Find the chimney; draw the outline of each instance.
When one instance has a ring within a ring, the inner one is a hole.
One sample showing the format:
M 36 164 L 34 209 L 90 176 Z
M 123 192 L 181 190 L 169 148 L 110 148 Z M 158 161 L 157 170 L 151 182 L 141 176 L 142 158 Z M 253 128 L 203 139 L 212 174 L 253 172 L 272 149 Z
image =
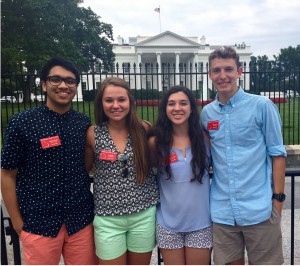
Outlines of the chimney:
M 123 38 L 119 35 L 117 39 L 118 41 L 118 45 L 123 45 Z
M 206 37 L 204 36 L 202 36 L 200 40 L 200 44 L 202 45 L 206 45 Z

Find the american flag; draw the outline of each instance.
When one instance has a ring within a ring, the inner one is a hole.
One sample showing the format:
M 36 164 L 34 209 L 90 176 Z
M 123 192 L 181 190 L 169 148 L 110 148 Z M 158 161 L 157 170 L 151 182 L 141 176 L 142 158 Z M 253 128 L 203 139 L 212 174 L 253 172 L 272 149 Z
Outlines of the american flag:
M 159 14 L 160 12 L 160 8 L 155 8 L 154 11 L 158 12 Z

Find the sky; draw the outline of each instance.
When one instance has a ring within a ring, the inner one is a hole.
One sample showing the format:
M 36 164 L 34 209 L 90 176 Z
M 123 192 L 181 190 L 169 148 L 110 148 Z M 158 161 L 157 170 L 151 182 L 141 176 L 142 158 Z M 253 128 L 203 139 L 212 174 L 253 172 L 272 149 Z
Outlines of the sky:
M 212 45 L 231 45 L 244 43 L 248 46 L 250 46 L 254 56 L 260 56 L 267 55 L 270 60 L 273 59 L 273 55 L 277 56 L 282 48 L 295 47 L 300 44 L 300 0 L 294 0 L 193 0 L 84 0 L 82 6 L 89 7 L 99 16 L 101 21 L 112 25 L 115 44 L 119 35 L 127 41 L 128 37 L 145 36 L 154 36 L 165 31 L 170 31 L 185 37 L 206 37 L 206 43 Z M 160 13 L 153 11 L 160 6 Z

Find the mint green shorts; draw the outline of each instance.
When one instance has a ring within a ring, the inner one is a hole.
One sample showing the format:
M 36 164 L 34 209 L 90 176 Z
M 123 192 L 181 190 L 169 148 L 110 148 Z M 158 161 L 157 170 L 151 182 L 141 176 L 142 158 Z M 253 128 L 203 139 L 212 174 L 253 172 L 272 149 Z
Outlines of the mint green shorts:
M 103 260 L 109 260 L 117 258 L 124 254 L 127 250 L 136 253 L 145 253 L 153 250 L 155 246 L 156 206 L 153 206 L 145 210 L 137 213 L 127 215 L 115 216 L 95 216 L 93 221 L 96 250 L 97 256 Z

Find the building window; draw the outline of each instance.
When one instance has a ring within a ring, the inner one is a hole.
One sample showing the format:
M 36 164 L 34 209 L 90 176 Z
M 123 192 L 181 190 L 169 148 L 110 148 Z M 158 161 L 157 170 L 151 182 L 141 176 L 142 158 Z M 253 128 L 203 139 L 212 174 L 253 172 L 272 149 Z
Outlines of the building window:
M 203 72 L 203 64 L 204 66 L 203 62 L 198 62 L 198 72 Z
M 183 73 L 184 72 L 184 68 L 183 63 L 179 63 L 179 73 Z
M 125 73 L 129 73 L 130 71 L 130 63 L 128 62 L 126 62 L 122 64 L 124 74 Z
M 203 85 L 203 81 L 198 81 L 198 88 L 202 96 Z
M 243 79 L 240 78 L 238 82 L 240 87 L 241 85 L 243 87 L 244 82 Z
M 151 89 L 151 81 L 147 80 L 146 83 L 146 89 Z
M 149 63 L 145 63 L 145 70 L 146 72 L 150 72 L 151 70 L 151 64 Z
M 100 89 L 101 83 L 100 82 L 96 82 L 96 90 L 99 89 Z
M 87 83 L 85 82 L 81 82 L 82 91 L 86 91 L 87 89 Z

